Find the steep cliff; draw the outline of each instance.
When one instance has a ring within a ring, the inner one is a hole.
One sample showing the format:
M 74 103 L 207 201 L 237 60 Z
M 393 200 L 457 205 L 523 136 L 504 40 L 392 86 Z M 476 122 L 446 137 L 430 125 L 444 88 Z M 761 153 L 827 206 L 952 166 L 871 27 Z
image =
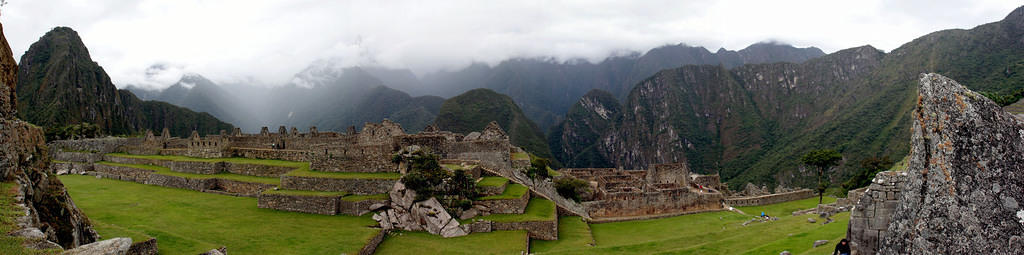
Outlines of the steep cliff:
M 220 130 L 229 130 L 233 127 L 205 113 L 198 113 L 162 102 L 141 101 L 130 92 L 117 90 L 101 66 L 92 60 L 87 49 L 81 39 L 75 31 L 66 27 L 57 27 L 45 34 L 25 52 L 19 65 L 17 90 L 20 95 L 17 106 L 20 118 L 45 128 L 59 128 L 69 124 L 87 122 L 99 125 L 102 130 L 108 134 L 131 134 L 147 130 L 160 130 L 167 126 L 174 136 L 185 136 L 195 129 L 204 134 L 216 133 Z
M 622 107 L 613 95 L 605 91 L 595 89 L 584 95 L 568 112 L 564 120 L 553 128 L 547 138 L 554 157 L 565 165 L 577 167 L 615 167 L 612 163 L 597 151 L 597 142 L 606 131 L 617 126 L 621 113 Z M 590 145 L 584 147 L 579 145 Z
M 60 181 L 51 173 L 47 172 L 50 161 L 45 144 L 43 133 L 40 128 L 15 118 L 14 101 L 2 101 L 0 105 L 0 109 L 12 109 L 10 113 L 0 116 L 0 183 L 15 183 L 13 205 L 3 204 L 5 212 L 12 206 L 19 211 L 24 209 L 27 214 L 18 214 L 14 222 L 2 221 L 0 224 L 14 224 L 14 234 L 23 241 L 26 246 L 41 248 L 71 248 L 94 241 L 98 238 L 89 221 L 74 204 Z M 0 80 L 0 88 L 12 88 L 17 79 L 17 69 L 7 41 L 2 32 L 2 25 L 0 25 Z M 14 98 L 14 89 L 4 93 Z M 0 195 L 8 196 L 8 190 L 2 190 Z M 4 238 L 10 238 L 4 233 Z
M 1001 110 L 999 105 L 950 79 L 937 74 L 921 75 L 918 102 L 913 114 L 912 149 L 907 171 L 908 177 L 886 235 L 883 239 L 880 252 L 884 254 L 1005 254 L 1016 253 L 1024 249 L 1024 209 L 1020 204 L 1024 199 L 1024 148 L 1024 122 Z

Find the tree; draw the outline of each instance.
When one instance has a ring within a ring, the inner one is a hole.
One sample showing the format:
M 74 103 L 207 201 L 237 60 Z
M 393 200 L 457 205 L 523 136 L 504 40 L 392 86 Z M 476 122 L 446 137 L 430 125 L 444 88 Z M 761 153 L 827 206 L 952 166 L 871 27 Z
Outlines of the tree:
M 825 176 L 826 171 L 830 170 L 833 166 L 837 166 L 839 161 L 842 159 L 842 155 L 834 150 L 829 149 L 825 150 L 818 150 L 812 151 L 806 154 L 801 158 L 801 162 L 806 165 L 816 167 L 817 169 L 819 201 L 821 205 L 823 198 L 823 193 L 828 186 L 829 182 L 823 182 L 821 177 Z

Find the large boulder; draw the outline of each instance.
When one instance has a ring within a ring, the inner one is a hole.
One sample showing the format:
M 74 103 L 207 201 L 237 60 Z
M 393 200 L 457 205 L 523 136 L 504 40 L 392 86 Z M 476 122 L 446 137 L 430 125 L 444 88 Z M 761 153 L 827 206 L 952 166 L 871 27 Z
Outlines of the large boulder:
M 920 76 L 918 104 L 913 114 L 912 147 L 907 172 L 908 178 L 879 251 L 883 254 L 1013 254 L 1024 250 L 1024 213 L 1021 204 L 1024 198 L 1024 122 L 1003 111 L 999 106 L 980 94 L 971 91 L 950 79 L 934 73 Z
M 63 253 L 65 255 L 122 255 L 127 253 L 132 243 L 132 238 L 114 238 L 80 246 L 74 249 L 68 250 Z

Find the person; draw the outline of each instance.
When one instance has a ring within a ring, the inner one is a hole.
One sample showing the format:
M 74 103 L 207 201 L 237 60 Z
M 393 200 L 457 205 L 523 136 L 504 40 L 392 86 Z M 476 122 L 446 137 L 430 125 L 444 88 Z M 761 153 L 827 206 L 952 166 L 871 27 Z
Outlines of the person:
M 851 254 L 851 250 L 847 239 L 843 239 L 835 246 L 835 250 L 832 254 L 834 255 L 838 254 L 839 255 L 849 255 Z

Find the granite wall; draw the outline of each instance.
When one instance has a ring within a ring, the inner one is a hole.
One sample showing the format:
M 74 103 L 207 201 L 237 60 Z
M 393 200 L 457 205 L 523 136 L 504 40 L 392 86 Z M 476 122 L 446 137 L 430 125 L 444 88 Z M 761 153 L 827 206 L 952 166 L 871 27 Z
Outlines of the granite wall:
M 737 197 L 725 199 L 725 203 L 732 207 L 745 206 L 757 206 L 792 201 L 813 197 L 816 195 L 814 191 L 809 189 L 802 189 L 797 191 L 750 197 Z
M 877 254 L 881 241 L 880 237 L 884 236 L 888 231 L 889 224 L 892 219 L 892 215 L 896 208 L 900 197 L 903 183 L 907 181 L 907 172 L 886 171 L 878 173 L 864 192 L 850 213 L 850 220 L 847 232 L 847 237 L 851 243 L 851 248 L 858 254 Z
M 259 195 L 258 200 L 258 207 L 261 208 L 298 212 L 327 215 L 334 215 L 338 213 L 339 209 L 339 202 L 341 195 L 331 196 L 297 195 L 283 194 L 270 194 L 264 193 Z

